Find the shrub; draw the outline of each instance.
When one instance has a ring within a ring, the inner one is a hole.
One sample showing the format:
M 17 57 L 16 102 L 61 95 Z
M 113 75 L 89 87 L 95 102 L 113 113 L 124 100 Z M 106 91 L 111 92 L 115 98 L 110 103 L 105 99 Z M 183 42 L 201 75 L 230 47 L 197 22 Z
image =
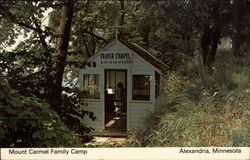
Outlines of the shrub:
M 1 147 L 62 147 L 81 146 L 78 139 L 75 134 L 68 129 L 60 120 L 59 115 L 50 108 L 48 104 L 41 102 L 38 98 L 29 96 L 23 96 L 19 95 L 16 91 L 10 88 L 6 80 L 0 78 L 0 111 L 1 109 L 0 118 L 0 141 Z

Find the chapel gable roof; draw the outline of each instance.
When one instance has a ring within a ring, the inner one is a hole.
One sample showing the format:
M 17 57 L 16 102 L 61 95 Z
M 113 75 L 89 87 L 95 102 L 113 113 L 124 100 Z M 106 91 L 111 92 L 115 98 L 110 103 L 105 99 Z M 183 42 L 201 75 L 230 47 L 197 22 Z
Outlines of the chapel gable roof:
M 163 73 L 166 73 L 169 68 L 170 67 L 163 62 L 147 51 L 140 46 L 135 43 L 129 42 L 123 40 L 119 40 L 115 39 L 115 40 L 111 42 L 103 48 L 100 50 L 94 55 L 87 60 L 90 61 L 91 61 L 98 56 L 99 52 L 105 50 L 111 46 L 115 44 L 113 43 L 119 42 L 121 43 L 140 56 L 148 62 L 157 68 Z
M 163 62 L 147 51 L 140 46 L 135 43 L 127 42 L 122 40 L 118 40 L 122 43 L 139 55 L 147 61 L 151 63 L 154 66 L 160 70 L 164 73 L 169 69 L 169 66 L 167 65 Z

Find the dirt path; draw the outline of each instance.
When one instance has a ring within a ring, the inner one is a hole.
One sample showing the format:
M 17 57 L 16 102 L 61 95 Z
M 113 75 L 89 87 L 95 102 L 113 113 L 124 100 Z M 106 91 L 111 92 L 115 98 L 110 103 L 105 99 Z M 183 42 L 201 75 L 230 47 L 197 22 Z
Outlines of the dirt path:
M 126 137 L 104 137 L 94 136 L 92 140 L 89 142 L 85 144 L 88 147 L 106 147 L 119 146 L 123 144 L 127 139 Z

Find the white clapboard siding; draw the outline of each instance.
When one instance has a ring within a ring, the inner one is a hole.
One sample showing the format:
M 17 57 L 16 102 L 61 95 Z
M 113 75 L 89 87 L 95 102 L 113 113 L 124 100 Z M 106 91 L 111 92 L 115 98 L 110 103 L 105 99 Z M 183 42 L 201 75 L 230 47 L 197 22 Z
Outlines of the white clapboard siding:
M 137 101 L 133 101 L 130 103 L 130 107 L 128 112 L 129 116 L 128 122 L 129 130 L 139 130 L 145 127 L 145 123 L 144 122 L 147 117 L 150 113 L 154 112 L 154 103 L 149 102 Z
M 104 111 L 103 113 L 104 108 L 103 103 L 104 105 L 103 101 L 96 102 L 99 100 L 86 100 L 87 106 L 83 107 L 88 111 L 93 112 L 95 117 L 98 118 L 94 121 L 92 120 L 86 116 L 85 118 L 84 116 L 84 123 L 87 127 L 91 127 L 97 130 L 103 129 L 104 125 L 103 126 L 104 113 L 103 115 Z
M 113 45 L 112 45 L 109 47 L 101 50 L 103 51 L 101 52 L 105 51 L 120 52 L 129 51 L 129 49 L 123 45 L 119 44 L 119 42 L 118 41 L 114 41 Z
M 150 63 L 148 62 L 140 56 L 135 53 L 134 55 L 133 53 L 133 62 L 131 66 L 131 72 L 135 72 L 143 74 L 146 72 L 147 73 L 156 71 L 160 73 L 161 73 L 161 71 Z
M 88 118 L 85 119 L 86 126 L 89 126 L 95 128 L 95 132 L 102 132 L 105 128 L 104 122 L 105 118 L 105 107 L 104 93 L 105 79 L 104 81 L 105 75 L 105 69 L 116 69 L 120 70 L 123 69 L 127 71 L 127 130 L 138 130 L 142 129 L 145 125 L 144 121 L 147 116 L 155 111 L 155 101 L 156 103 L 155 96 L 155 70 L 161 74 L 160 70 L 142 57 L 129 48 L 124 44 L 117 40 L 115 40 L 109 44 L 89 59 L 89 63 L 94 62 L 96 63 L 96 67 L 90 67 L 86 66 L 85 69 L 81 70 L 79 74 L 79 79 L 80 87 L 83 87 L 83 74 L 99 74 L 100 76 L 99 80 L 100 92 L 100 99 L 96 100 L 86 100 L 88 106 L 84 108 L 95 113 L 93 114 L 97 117 L 97 121 L 93 121 Z M 150 75 L 150 100 L 146 101 L 132 100 L 132 75 Z M 101 64 L 99 53 L 127 53 L 131 54 L 132 58 L 132 63 L 114 65 L 116 64 Z

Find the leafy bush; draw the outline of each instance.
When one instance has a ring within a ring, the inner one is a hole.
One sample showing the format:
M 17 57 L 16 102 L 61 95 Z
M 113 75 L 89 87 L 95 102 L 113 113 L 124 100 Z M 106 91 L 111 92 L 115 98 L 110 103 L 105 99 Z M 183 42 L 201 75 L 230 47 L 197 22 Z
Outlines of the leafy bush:
M 74 87 L 70 88 L 68 87 L 64 87 L 63 100 L 62 108 L 66 114 L 63 121 L 68 127 L 69 129 L 74 131 L 79 134 L 84 135 L 84 133 L 89 133 L 94 128 L 85 125 L 83 120 L 86 116 L 95 122 L 96 118 L 93 113 L 94 112 L 86 111 L 83 107 L 87 105 L 83 97 L 85 97 L 86 93 L 87 92 L 78 87 Z M 86 138 L 88 137 L 83 137 Z
M 30 96 L 20 96 L 15 90 L 11 89 L 6 80 L 0 78 L 0 111 L 1 109 L 0 118 L 0 141 L 1 147 L 62 147 L 81 146 L 78 139 L 75 134 L 68 129 L 60 120 L 59 115 L 50 108 L 48 104 L 41 102 L 38 98 Z
M 54 49 L 50 49 L 50 54 L 33 48 L 29 51 L 11 52 L 4 52 L 0 54 L 0 64 L 1 76 L 8 81 L 8 85 L 12 91 L 15 90 L 19 93 L 14 94 L 14 96 L 23 95 L 20 97 L 29 97 L 36 102 L 42 106 L 48 106 L 43 103 L 48 97 L 48 91 L 52 88 L 47 84 L 50 80 L 49 75 L 51 67 L 50 67 L 50 56 L 54 54 Z M 62 106 L 60 106 L 60 112 L 54 113 L 52 114 L 60 114 L 61 123 L 67 126 L 68 129 L 82 136 L 82 140 L 83 142 L 85 137 L 84 134 L 90 132 L 91 128 L 83 124 L 83 117 L 87 116 L 93 120 L 96 119 L 95 118 L 92 112 L 88 112 L 81 107 L 85 105 L 84 97 L 86 97 L 86 92 L 83 91 L 76 87 L 77 80 L 78 76 L 78 72 L 76 68 L 72 69 L 73 68 L 66 67 L 66 69 L 63 84 L 62 102 Z M 48 107 L 48 112 L 53 111 Z M 41 115 L 46 114 L 41 112 Z

